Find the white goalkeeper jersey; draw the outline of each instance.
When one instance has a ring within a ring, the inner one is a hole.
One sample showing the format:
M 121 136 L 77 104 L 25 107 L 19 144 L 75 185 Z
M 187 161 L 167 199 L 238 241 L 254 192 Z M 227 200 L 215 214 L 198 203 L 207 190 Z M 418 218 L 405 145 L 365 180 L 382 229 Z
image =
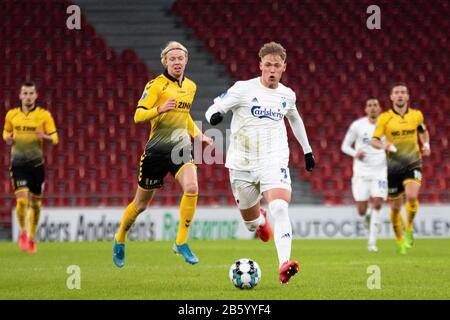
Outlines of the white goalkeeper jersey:
M 353 122 L 347 132 L 342 145 L 342 151 L 350 156 L 354 157 L 358 151 L 362 150 L 365 154 L 363 160 L 353 159 L 353 176 L 356 177 L 381 178 L 386 178 L 387 174 L 387 169 L 386 154 L 384 150 L 375 148 L 370 145 L 371 140 L 377 124 L 372 124 L 366 116 Z M 354 149 L 352 146 L 354 143 Z
M 214 105 L 222 114 L 231 110 L 233 114 L 231 124 L 231 133 L 225 166 L 231 169 L 249 171 L 277 165 L 287 166 L 289 158 L 289 152 L 287 135 L 284 117 L 292 112 L 298 113 L 296 106 L 296 97 L 294 91 L 280 83 L 276 89 L 271 89 L 262 85 L 259 77 L 246 81 L 238 81 L 226 92 L 214 100 Z

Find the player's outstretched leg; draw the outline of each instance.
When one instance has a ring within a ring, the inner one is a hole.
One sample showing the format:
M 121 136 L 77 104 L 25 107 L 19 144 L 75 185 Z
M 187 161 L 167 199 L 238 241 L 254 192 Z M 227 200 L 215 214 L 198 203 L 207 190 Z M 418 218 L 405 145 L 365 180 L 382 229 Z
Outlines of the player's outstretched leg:
M 122 218 L 120 227 L 117 233 L 114 238 L 113 253 L 113 261 L 116 266 L 120 268 L 124 267 L 125 261 L 125 243 L 127 234 L 129 230 L 137 219 L 138 215 L 144 211 L 152 199 L 155 192 L 155 189 L 146 190 L 139 186 L 136 192 L 135 198 L 127 207 Z
M 299 266 L 298 262 L 294 260 L 290 260 L 292 237 L 292 228 L 288 214 L 288 202 L 280 199 L 275 199 L 269 203 L 269 209 L 274 221 L 274 239 L 278 255 L 279 265 L 279 279 L 281 283 L 288 283 L 291 277 L 295 275 L 299 270 Z
M 191 251 L 189 245 L 187 244 L 189 229 L 193 219 L 195 213 L 198 196 L 197 192 L 192 193 L 184 192 L 180 205 L 180 219 L 178 231 L 176 240 L 173 246 L 173 250 L 175 254 L 181 254 L 186 262 L 193 265 L 198 263 L 199 261 L 198 257 Z
M 186 262 L 193 265 L 197 264 L 199 261 L 198 257 L 192 252 L 188 244 L 187 244 L 190 226 L 194 218 L 198 199 L 198 188 L 196 167 L 193 163 L 189 162 L 180 168 L 175 175 L 175 179 L 178 181 L 184 192 L 180 204 L 180 217 L 177 237 L 173 246 L 174 253 L 182 255 Z

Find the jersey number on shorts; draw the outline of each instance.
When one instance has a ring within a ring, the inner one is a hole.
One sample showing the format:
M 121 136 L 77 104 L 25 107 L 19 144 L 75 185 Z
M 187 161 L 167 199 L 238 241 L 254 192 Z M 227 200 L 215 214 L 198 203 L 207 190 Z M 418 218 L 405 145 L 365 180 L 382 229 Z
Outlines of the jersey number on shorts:
M 282 168 L 280 169 L 282 174 L 284 174 L 284 175 L 283 179 L 287 179 L 288 177 L 287 173 L 287 169 L 286 168 Z

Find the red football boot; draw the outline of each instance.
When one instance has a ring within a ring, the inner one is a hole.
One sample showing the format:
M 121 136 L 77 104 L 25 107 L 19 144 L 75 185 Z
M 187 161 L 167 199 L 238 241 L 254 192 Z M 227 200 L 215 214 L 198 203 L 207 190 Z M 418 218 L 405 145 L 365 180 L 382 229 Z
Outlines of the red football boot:
M 19 236 L 19 240 L 18 244 L 20 249 L 24 251 L 27 251 L 28 249 L 28 238 L 26 232 L 21 232 Z
M 282 284 L 287 284 L 291 277 L 298 273 L 299 269 L 299 265 L 297 261 L 293 260 L 289 261 L 284 262 L 280 268 L 279 273 L 279 279 Z
M 28 242 L 28 250 L 27 248 L 28 253 L 34 254 L 37 253 L 37 247 L 35 241 L 33 239 L 29 239 Z
M 263 242 L 268 242 L 271 237 L 272 232 L 271 231 L 267 218 L 267 214 L 266 210 L 261 207 L 260 208 L 260 212 L 265 218 L 266 222 L 263 226 L 259 226 L 256 230 L 256 232 L 259 237 Z

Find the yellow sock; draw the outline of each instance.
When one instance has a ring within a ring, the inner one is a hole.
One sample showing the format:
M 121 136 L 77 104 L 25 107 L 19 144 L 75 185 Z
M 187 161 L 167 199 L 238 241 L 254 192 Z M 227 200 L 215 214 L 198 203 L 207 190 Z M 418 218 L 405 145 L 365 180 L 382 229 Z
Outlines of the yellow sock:
M 127 234 L 129 230 L 134 223 L 136 219 L 139 214 L 135 206 L 134 201 L 132 201 L 127 207 L 123 216 L 122 219 L 120 227 L 116 235 L 116 241 L 121 244 L 125 242 Z
M 403 223 L 402 219 L 401 212 L 402 211 L 398 210 L 391 209 L 390 213 L 391 221 L 394 230 L 395 236 L 395 238 L 398 243 L 403 241 Z
M 181 245 L 187 242 L 189 230 L 190 225 L 194 216 L 198 197 L 198 193 L 192 194 L 188 193 L 184 193 L 180 205 L 180 218 L 178 232 L 176 240 L 176 245 Z
M 40 200 L 38 201 L 33 201 L 31 202 L 30 211 L 29 225 L 30 227 L 28 237 L 34 239 L 35 237 L 37 228 L 39 221 L 41 209 L 41 202 Z
M 22 233 L 26 231 L 26 219 L 28 208 L 28 200 L 29 199 L 20 197 L 21 198 L 17 198 L 16 203 L 17 201 L 16 208 L 16 216 Z
M 416 199 L 414 200 L 412 200 L 406 201 L 406 219 L 407 219 L 405 227 L 406 230 L 411 231 L 413 230 L 413 222 L 415 217 L 418 210 L 419 205 L 419 201 Z

